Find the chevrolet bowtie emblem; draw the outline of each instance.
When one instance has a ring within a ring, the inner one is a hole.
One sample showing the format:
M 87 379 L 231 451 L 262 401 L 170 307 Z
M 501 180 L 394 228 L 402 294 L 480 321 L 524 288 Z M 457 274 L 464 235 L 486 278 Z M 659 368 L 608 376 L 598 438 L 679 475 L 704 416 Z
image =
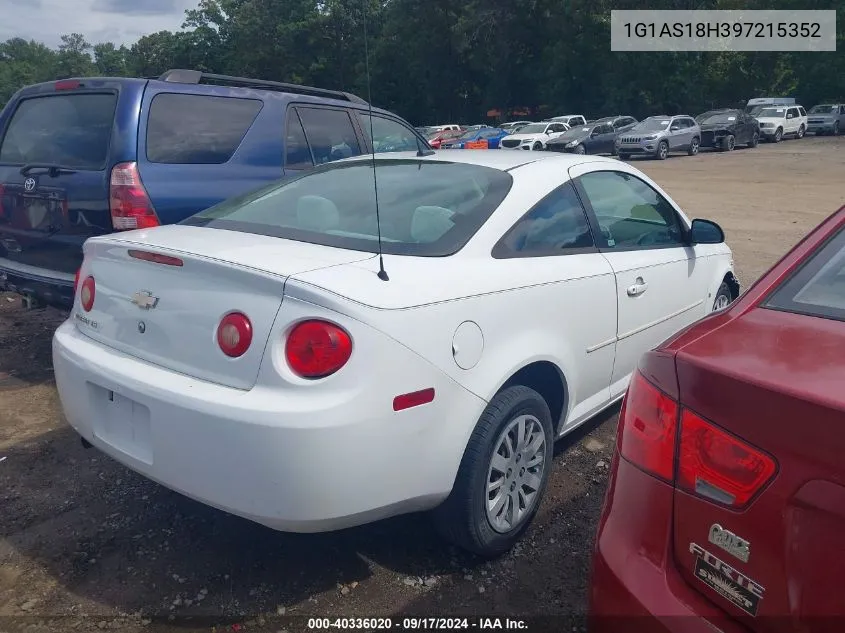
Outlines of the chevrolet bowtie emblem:
M 131 301 L 133 303 L 143 310 L 149 310 L 155 308 L 160 298 L 154 296 L 148 291 L 140 291 L 133 294 Z

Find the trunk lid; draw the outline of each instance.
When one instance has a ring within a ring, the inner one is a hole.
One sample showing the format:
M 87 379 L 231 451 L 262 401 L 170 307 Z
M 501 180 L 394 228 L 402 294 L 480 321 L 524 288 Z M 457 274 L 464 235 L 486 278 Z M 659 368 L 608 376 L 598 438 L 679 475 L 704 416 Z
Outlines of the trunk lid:
M 160 366 L 200 379 L 240 389 L 250 389 L 255 383 L 269 333 L 282 301 L 285 279 L 294 274 L 370 258 L 370 254 L 250 234 L 171 224 L 151 231 L 138 230 L 94 239 L 85 244 L 85 261 L 80 276 L 80 286 L 89 275 L 95 278 L 95 297 L 92 309 L 87 313 L 76 298 L 73 317 L 80 331 L 103 344 Z M 252 343 L 244 354 L 236 358 L 227 357 L 217 344 L 216 335 L 221 318 L 236 310 L 250 318 L 253 334 Z M 148 252 L 179 258 L 181 265 L 160 264 L 132 257 L 130 251 Z
M 137 140 L 137 108 L 146 80 L 82 79 L 39 84 L 22 90 L 0 115 L 0 257 L 9 262 L 72 275 L 78 269 L 82 259 L 82 245 L 86 238 L 112 232 L 109 207 L 109 177 L 111 168 L 116 162 L 135 159 Z
M 690 584 L 734 616 L 755 615 L 745 621 L 750 629 L 762 633 L 827 630 L 822 623 L 834 623 L 845 614 L 840 588 L 845 569 L 845 549 L 841 545 L 841 535 L 845 530 L 845 467 L 841 458 L 845 452 L 845 365 L 845 322 L 760 308 L 754 309 L 711 334 L 699 338 L 678 352 L 677 365 L 681 405 L 775 459 L 778 467 L 773 479 L 743 508 L 729 509 L 702 496 L 676 489 L 674 515 L 674 554 L 681 573 Z

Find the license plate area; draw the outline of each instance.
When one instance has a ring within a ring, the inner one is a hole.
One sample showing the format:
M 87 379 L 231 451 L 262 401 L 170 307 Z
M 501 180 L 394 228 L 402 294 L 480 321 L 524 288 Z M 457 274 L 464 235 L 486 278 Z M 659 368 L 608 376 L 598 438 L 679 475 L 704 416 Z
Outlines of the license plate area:
M 13 228 L 24 230 L 35 230 L 47 232 L 59 229 L 65 224 L 66 197 L 62 191 L 45 192 L 41 191 L 36 194 L 29 194 L 7 185 L 6 190 L 6 215 L 5 222 Z
M 93 412 L 92 426 L 95 437 L 119 451 L 145 464 L 152 465 L 153 459 L 150 413 L 147 407 L 114 391 L 92 383 L 88 383 Z

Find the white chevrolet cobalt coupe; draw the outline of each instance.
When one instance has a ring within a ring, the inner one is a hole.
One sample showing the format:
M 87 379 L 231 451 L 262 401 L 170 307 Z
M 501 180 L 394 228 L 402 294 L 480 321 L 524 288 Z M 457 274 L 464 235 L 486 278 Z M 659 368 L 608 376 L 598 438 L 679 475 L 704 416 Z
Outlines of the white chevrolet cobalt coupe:
M 53 354 L 56 381 L 66 417 L 84 439 L 126 466 L 191 498 L 279 530 L 301 532 L 334 530 L 412 511 L 431 510 L 440 531 L 458 545 L 485 556 L 499 555 L 512 545 L 535 516 L 551 471 L 553 442 L 621 398 L 641 354 L 704 315 L 725 307 L 740 292 L 722 230 L 712 222 L 690 219 L 654 182 L 630 165 L 610 158 L 519 152 L 440 151 L 436 155 L 386 154 L 340 161 L 215 206 L 177 225 L 112 234 L 87 240 L 71 317 L 54 333 Z

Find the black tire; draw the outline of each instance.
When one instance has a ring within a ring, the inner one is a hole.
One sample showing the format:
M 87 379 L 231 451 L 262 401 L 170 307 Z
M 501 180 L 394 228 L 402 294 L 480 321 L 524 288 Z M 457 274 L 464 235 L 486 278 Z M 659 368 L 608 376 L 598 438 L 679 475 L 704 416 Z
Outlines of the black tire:
M 721 150 L 726 152 L 733 151 L 735 148 L 736 143 L 735 136 L 731 134 L 727 134 L 722 140 L 721 146 Z
M 835 121 L 834 124 L 832 132 L 833 137 L 834 136 L 838 136 L 840 133 L 840 126 L 839 121 Z
M 806 130 L 804 124 L 800 125 L 799 129 L 796 135 L 796 138 L 800 139 L 804 137 Z
M 623 160 L 628 160 L 631 158 L 631 154 L 623 152 L 618 152 L 617 155 L 618 159 Z
M 783 129 L 779 127 L 777 129 L 773 138 L 773 142 L 778 143 L 783 139 Z
M 751 139 L 747 145 L 750 148 L 756 148 L 759 143 L 759 133 L 755 131 L 753 134 Z
M 700 140 L 698 137 L 694 137 L 691 142 L 690 146 L 688 149 L 688 155 L 693 156 L 698 155 L 700 148 Z
M 655 156 L 658 160 L 667 160 L 669 153 L 669 149 L 668 142 L 662 139 L 658 144 L 657 150 Z
M 532 149 L 534 151 L 541 151 L 543 150 L 543 146 L 541 142 L 538 141 L 533 144 Z
M 717 292 L 713 302 L 712 311 L 716 311 L 720 309 L 723 309 L 732 303 L 734 299 L 729 285 L 723 281 Z M 720 303 L 726 301 L 720 308 Z
M 492 558 L 507 552 L 518 540 L 531 523 L 542 500 L 552 466 L 554 435 L 548 404 L 535 390 L 516 384 L 500 391 L 485 408 L 472 434 L 465 450 L 451 494 L 432 514 L 437 531 L 447 540 L 482 557 Z M 490 462 L 501 434 L 514 419 L 522 415 L 531 415 L 539 421 L 545 435 L 544 467 L 531 509 L 513 530 L 505 533 L 495 530 L 487 515 L 486 502 Z
M 575 147 L 574 153 L 581 155 L 585 155 L 586 153 L 586 149 L 584 145 L 580 144 Z

